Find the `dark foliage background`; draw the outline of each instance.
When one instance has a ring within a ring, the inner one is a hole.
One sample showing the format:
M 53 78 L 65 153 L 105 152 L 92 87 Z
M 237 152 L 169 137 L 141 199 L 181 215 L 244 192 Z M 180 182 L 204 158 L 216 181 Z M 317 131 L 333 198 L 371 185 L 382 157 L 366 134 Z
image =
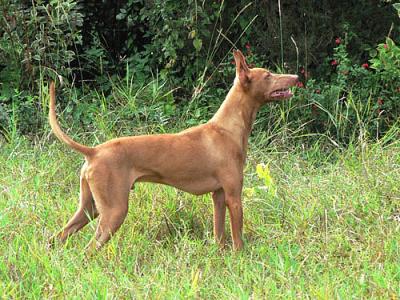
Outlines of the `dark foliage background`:
M 100 41 L 113 63 L 109 66 L 113 72 L 117 64 L 123 72 L 125 65 L 120 63 L 122 58 L 133 63 L 131 67 L 137 70 L 137 64 L 148 65 L 149 70 L 144 66 L 138 71 L 166 70 L 185 83 L 185 75 L 191 83 L 196 80 L 197 73 L 192 67 L 204 62 L 207 57 L 207 50 L 216 42 L 214 30 L 220 30 L 240 48 L 244 49 L 246 44 L 250 42 L 253 52 L 259 54 L 268 65 L 280 64 L 280 27 L 283 31 L 284 59 L 286 68 L 296 71 L 297 61 L 296 49 L 291 39 L 293 37 L 298 47 L 298 63 L 319 75 L 325 74 L 322 64 L 325 58 L 331 55 L 335 38 L 347 35 L 350 43 L 349 52 L 352 60 L 360 63 L 368 59 L 368 54 L 383 38 L 391 30 L 391 37 L 398 37 L 399 25 L 398 19 L 390 2 L 373 0 L 361 1 L 281 1 L 282 26 L 280 26 L 278 1 L 256 1 L 243 10 L 250 1 L 224 1 L 222 6 L 220 1 L 199 2 L 195 1 L 151 1 L 133 0 L 131 1 L 85 1 L 84 9 L 85 19 L 83 33 L 85 48 L 98 46 L 93 39 L 93 34 L 100 36 Z M 233 46 L 223 39 L 210 63 L 216 65 Z M 193 44 L 196 39 L 201 40 L 202 46 L 198 52 Z M 238 19 L 232 27 L 232 22 L 239 15 Z

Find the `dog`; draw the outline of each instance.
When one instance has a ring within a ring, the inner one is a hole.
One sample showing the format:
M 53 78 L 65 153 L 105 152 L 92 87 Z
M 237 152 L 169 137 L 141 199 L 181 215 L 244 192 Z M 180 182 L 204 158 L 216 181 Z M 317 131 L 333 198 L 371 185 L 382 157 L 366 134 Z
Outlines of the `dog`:
M 298 75 L 274 74 L 263 68 L 249 68 L 241 51 L 235 49 L 233 53 L 236 67 L 236 76 L 232 86 L 221 106 L 213 117 L 206 123 L 175 134 L 157 134 L 116 138 L 94 147 L 89 147 L 76 142 L 63 132 L 58 123 L 56 115 L 55 92 L 54 82 L 50 83 L 49 121 L 54 134 L 71 148 L 85 156 L 85 162 L 81 170 L 80 181 L 80 201 L 79 208 L 63 229 L 53 238 L 62 242 L 85 226 L 89 221 L 99 216 L 95 237 L 87 247 L 94 250 L 101 248 L 121 226 L 127 214 L 129 193 L 136 182 L 149 182 L 166 184 L 195 195 L 212 193 L 214 216 L 214 234 L 216 242 L 223 248 L 225 241 L 225 214 L 228 207 L 230 217 L 231 233 L 234 251 L 243 248 L 242 232 L 243 222 L 243 212 L 241 198 L 243 182 L 243 172 L 248 145 L 248 139 L 258 110 L 264 104 L 289 98 L 293 95 L 289 88 L 295 85 L 298 80 Z

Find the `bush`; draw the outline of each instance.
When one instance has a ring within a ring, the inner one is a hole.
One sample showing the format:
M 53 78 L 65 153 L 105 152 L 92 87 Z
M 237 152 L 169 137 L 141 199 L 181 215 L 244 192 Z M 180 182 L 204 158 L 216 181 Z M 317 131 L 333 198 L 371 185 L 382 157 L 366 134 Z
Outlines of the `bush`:
M 81 42 L 80 28 L 83 20 L 76 1 L 50 1 L 49 5 L 42 1 L 32 2 L 9 0 L 1 2 L 0 7 L 2 14 L 0 22 L 0 117 L 3 130 L 5 122 L 10 122 L 10 117 L 13 112 L 13 106 L 17 111 L 20 122 L 20 130 L 24 133 L 39 130 L 41 118 L 36 117 L 43 109 L 37 95 L 42 85 L 43 79 L 57 74 L 65 78 L 71 78 L 72 72 L 71 64 L 76 57 L 75 46 Z
M 400 113 L 400 98 L 399 94 L 400 80 L 400 58 L 399 54 L 400 48 L 388 37 L 385 43 L 378 44 L 376 51 L 370 51 L 372 57 L 362 64 L 355 64 L 351 62 L 347 51 L 348 45 L 345 40 L 340 42 L 334 49 L 334 56 L 325 61 L 326 68 L 330 68 L 329 75 L 329 81 L 311 79 L 307 81 L 307 75 L 302 77 L 306 83 L 304 88 L 299 88 L 296 93 L 300 101 L 296 104 L 300 107 L 307 106 L 308 110 L 293 114 L 292 118 L 310 124 L 306 128 L 311 132 L 326 133 L 337 141 L 346 144 L 358 137 L 361 132 L 371 138 L 379 138 L 396 122 Z

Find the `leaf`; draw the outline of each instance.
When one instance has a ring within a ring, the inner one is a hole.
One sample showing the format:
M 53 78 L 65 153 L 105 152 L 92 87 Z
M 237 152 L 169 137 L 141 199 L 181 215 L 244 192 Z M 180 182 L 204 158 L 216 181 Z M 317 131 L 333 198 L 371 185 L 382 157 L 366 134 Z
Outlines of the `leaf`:
M 381 63 L 379 59 L 373 58 L 375 59 L 370 59 L 371 66 L 369 66 L 373 69 L 377 69 L 376 70 L 380 68 L 381 67 Z
M 245 188 L 243 191 L 243 193 L 246 197 L 251 198 L 254 196 L 255 192 L 255 188 L 253 187 L 251 188 Z
M 261 179 L 263 178 L 264 174 L 263 166 L 261 164 L 257 164 L 256 169 L 257 176 Z
M 392 39 L 388 37 L 386 39 L 386 44 L 387 44 L 389 49 L 393 48 L 395 45 Z
M 193 44 L 197 52 L 201 50 L 200 49 L 202 48 L 202 40 L 198 38 L 196 38 L 193 40 Z
M 268 164 L 265 166 L 261 164 L 258 164 L 256 167 L 256 172 L 259 178 L 264 180 L 264 184 L 268 191 L 268 194 L 272 195 L 270 196 L 275 196 L 276 194 L 276 189 L 273 178 L 271 177 Z
M 191 39 L 195 38 L 196 34 L 196 30 L 191 30 L 193 31 L 189 32 L 189 35 L 188 35 L 190 39 Z
M 374 56 L 375 58 L 377 54 L 377 50 L 375 49 L 371 49 L 369 52 L 369 56 L 373 58 Z
M 126 9 L 122 8 L 121 10 L 120 8 L 120 13 L 117 14 L 116 19 L 117 20 L 121 20 L 125 18 L 127 14 L 127 13 Z
M 400 18 L 400 3 L 394 3 L 393 6 L 397 11 L 397 12 Z

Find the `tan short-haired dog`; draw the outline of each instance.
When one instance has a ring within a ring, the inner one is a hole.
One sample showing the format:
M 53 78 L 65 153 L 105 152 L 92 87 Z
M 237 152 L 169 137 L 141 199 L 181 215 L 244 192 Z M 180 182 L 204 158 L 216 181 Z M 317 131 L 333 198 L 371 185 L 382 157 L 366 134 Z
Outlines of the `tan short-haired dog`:
M 196 195 L 211 193 L 214 205 L 214 234 L 217 242 L 223 246 L 225 235 L 225 218 L 226 206 L 229 210 L 233 243 L 233 249 L 238 250 L 243 247 L 242 234 L 243 216 L 241 198 L 243 179 L 243 172 L 249 137 L 257 112 L 262 105 L 273 101 L 286 99 L 292 96 L 289 88 L 297 82 L 298 76 L 274 74 L 263 68 L 249 68 L 242 53 L 238 51 L 233 52 L 236 65 L 236 77 L 233 85 L 221 106 L 211 120 L 204 124 L 188 129 L 176 134 L 166 134 L 123 137 L 114 139 L 94 147 L 88 147 L 74 141 L 62 131 L 56 119 L 55 104 L 55 89 L 53 81 L 50 86 L 50 99 L 49 122 L 56 136 L 70 147 L 84 155 L 86 160 L 81 170 L 80 185 L 80 205 L 75 214 L 57 236 L 61 241 L 65 241 L 70 235 L 78 231 L 92 219 L 99 216 L 96 238 L 89 248 L 99 248 L 106 243 L 122 224 L 128 212 L 128 198 L 130 190 L 136 182 L 152 182 L 166 184 Z

